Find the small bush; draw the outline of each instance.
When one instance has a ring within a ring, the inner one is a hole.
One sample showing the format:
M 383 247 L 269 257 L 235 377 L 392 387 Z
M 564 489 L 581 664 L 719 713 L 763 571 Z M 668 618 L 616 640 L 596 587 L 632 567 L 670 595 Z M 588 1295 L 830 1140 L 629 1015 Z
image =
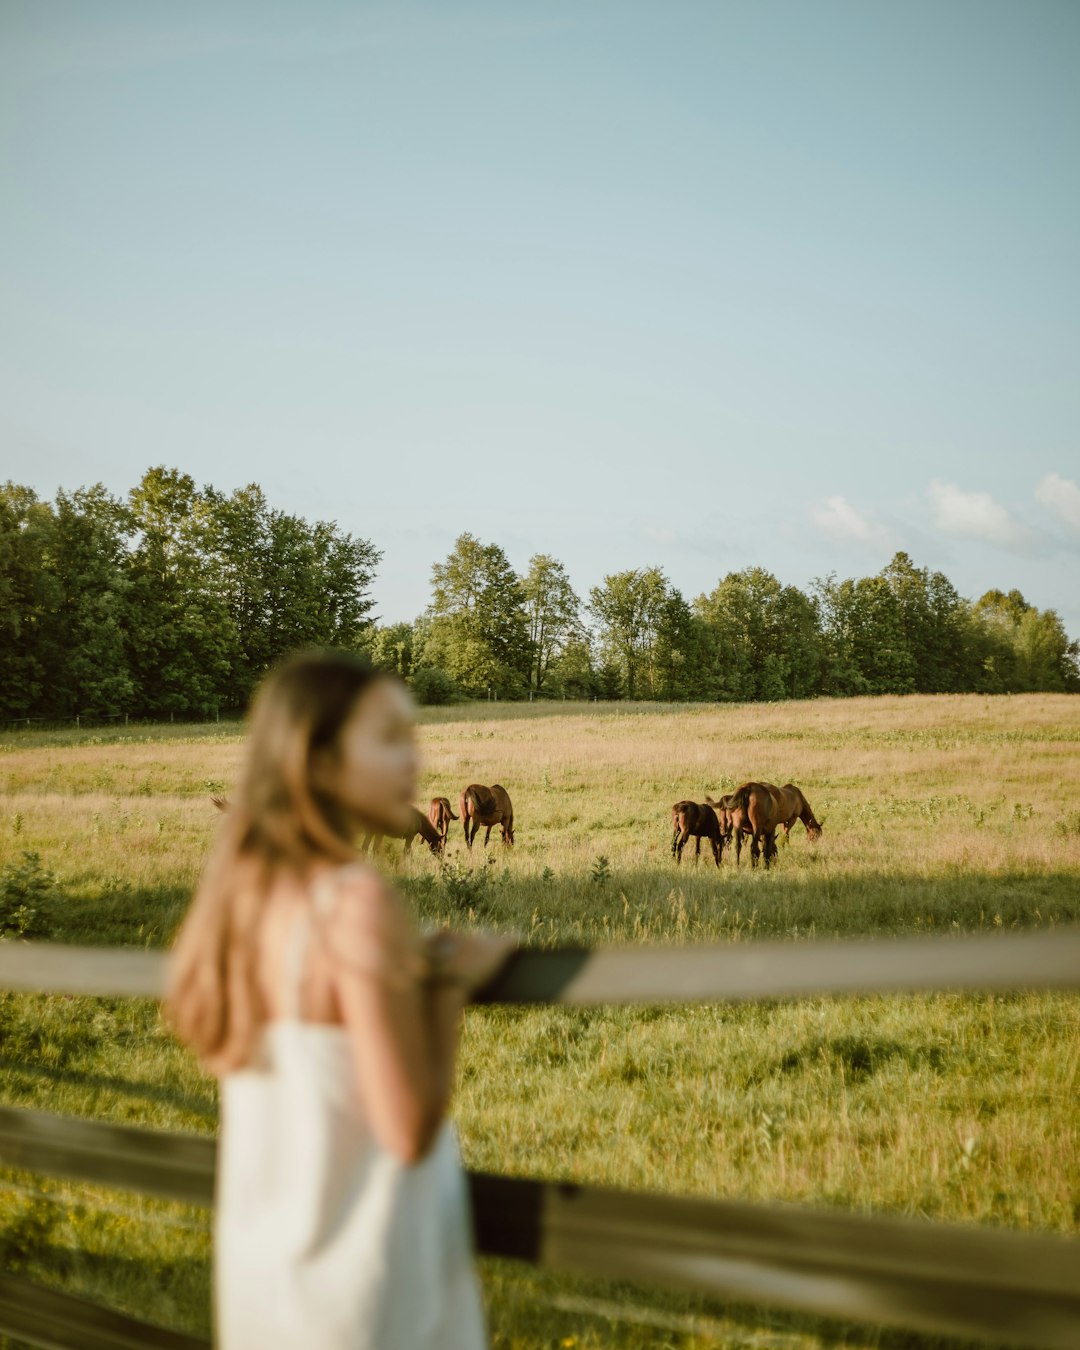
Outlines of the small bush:
M 1066 838 L 1080 836 L 1080 811 L 1074 811 L 1055 823 L 1055 829 L 1058 834 Z
M 54 886 L 54 878 L 43 866 L 37 852 L 23 852 L 21 862 L 15 861 L 8 863 L 0 874 L 0 936 L 26 937 L 43 932 L 45 926 L 41 908 Z
M 470 910 L 479 911 L 484 908 L 489 889 L 495 880 L 491 868 L 487 865 L 477 868 L 471 868 L 455 862 L 448 862 L 443 866 L 439 879 L 439 886 L 452 906 L 465 914 Z
M 423 667 L 414 672 L 410 681 L 413 694 L 419 704 L 427 706 L 443 705 L 451 702 L 458 692 L 456 684 L 446 672 L 436 667 Z
M 610 862 L 607 856 L 600 854 L 597 858 L 591 870 L 590 877 L 593 884 L 599 887 L 605 886 L 611 878 L 611 871 Z

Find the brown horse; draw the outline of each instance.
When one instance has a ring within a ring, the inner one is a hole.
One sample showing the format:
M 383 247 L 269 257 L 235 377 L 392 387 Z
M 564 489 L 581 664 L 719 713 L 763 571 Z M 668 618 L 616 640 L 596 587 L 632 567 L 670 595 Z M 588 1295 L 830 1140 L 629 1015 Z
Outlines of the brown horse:
M 732 819 L 733 803 L 731 795 L 722 796 L 719 800 L 714 800 L 706 793 L 705 802 L 715 811 L 720 827 L 721 835 L 724 843 L 730 845 L 733 837 L 733 824 Z
M 718 817 L 711 805 L 685 800 L 674 804 L 672 808 L 672 823 L 673 827 L 672 854 L 676 863 L 680 863 L 683 850 L 690 837 L 695 837 L 695 858 L 700 857 L 702 837 L 709 839 L 716 867 L 720 866 L 724 839 Z
M 411 818 L 410 824 L 403 829 L 394 831 L 371 831 L 364 835 L 360 845 L 360 853 L 366 853 L 375 843 L 387 838 L 404 839 L 404 854 L 409 853 L 415 840 L 418 836 L 427 844 L 434 856 L 441 855 L 443 841 L 433 824 L 418 808 L 410 807 Z
M 471 849 L 473 840 L 481 826 L 486 826 L 484 848 L 488 845 L 492 828 L 499 824 L 501 828 L 503 844 L 509 846 L 514 844 L 513 809 L 509 796 L 504 787 L 498 784 L 490 786 L 471 784 L 462 791 L 459 803 L 459 811 L 463 824 L 467 846 Z
M 410 852 L 413 843 L 418 834 L 427 843 L 433 854 L 438 856 L 446 839 L 439 835 L 429 819 L 415 807 L 410 807 L 412 817 L 408 826 L 400 831 L 390 832 L 381 832 L 369 831 L 363 837 L 360 844 L 360 853 L 367 853 L 378 840 L 388 837 L 405 840 L 404 853 Z M 217 809 L 224 812 L 229 808 L 229 798 L 213 795 L 210 800 Z
M 730 795 L 732 824 L 736 839 L 736 860 L 741 856 L 741 835 L 748 834 L 751 839 L 751 860 L 755 867 L 763 850 L 766 869 L 777 855 L 775 835 L 777 829 L 783 827 L 787 836 L 796 820 L 802 820 L 811 842 L 820 837 L 822 825 L 815 817 L 803 793 L 792 783 L 780 788 L 768 783 L 747 782 Z
M 440 851 L 445 850 L 450 826 L 450 822 L 459 818 L 453 811 L 449 799 L 445 797 L 431 798 L 428 814 L 429 821 L 440 837 Z

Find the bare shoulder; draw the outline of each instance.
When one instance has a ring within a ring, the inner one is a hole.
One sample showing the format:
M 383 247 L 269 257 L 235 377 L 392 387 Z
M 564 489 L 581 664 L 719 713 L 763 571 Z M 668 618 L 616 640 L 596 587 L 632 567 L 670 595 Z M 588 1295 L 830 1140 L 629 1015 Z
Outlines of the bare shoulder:
M 417 949 L 417 936 L 403 901 L 375 869 L 363 864 L 354 864 L 333 874 L 333 903 L 326 917 L 326 932 L 331 950 L 349 961 L 368 966 L 373 960 L 379 964 L 404 962 Z

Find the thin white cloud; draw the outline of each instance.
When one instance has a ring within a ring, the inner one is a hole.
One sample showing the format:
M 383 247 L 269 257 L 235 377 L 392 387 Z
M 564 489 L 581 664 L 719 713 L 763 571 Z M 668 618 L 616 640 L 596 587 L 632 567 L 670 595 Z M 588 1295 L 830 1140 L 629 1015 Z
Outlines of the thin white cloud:
M 827 499 L 824 505 L 811 506 L 809 511 L 810 517 L 819 532 L 834 542 L 848 544 L 852 543 L 875 547 L 888 546 L 892 541 L 892 532 L 858 510 L 841 494 Z
M 1031 531 L 1013 518 L 1009 511 L 986 492 L 962 490 L 957 485 L 934 479 L 927 491 L 936 525 L 943 533 L 1019 551 L 1027 551 L 1033 543 Z
M 1080 532 L 1080 488 L 1075 481 L 1066 479 L 1054 472 L 1043 477 L 1037 485 L 1034 494 L 1037 501 L 1050 513 L 1072 530 Z

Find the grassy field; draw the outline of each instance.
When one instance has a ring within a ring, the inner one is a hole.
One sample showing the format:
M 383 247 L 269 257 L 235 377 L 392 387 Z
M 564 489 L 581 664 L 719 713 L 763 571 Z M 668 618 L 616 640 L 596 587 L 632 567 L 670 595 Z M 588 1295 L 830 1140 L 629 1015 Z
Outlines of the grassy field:
M 386 860 L 423 917 L 513 929 L 531 944 L 781 939 L 1045 926 L 1080 919 L 1080 699 L 1065 696 L 888 698 L 758 706 L 468 705 L 423 714 L 424 794 L 456 795 L 466 781 L 504 782 L 515 801 L 517 848 L 466 855 L 458 827 L 444 868 L 423 851 Z M 699 1195 L 795 1201 L 1073 1233 L 1080 1224 L 1080 1005 L 1071 995 L 1033 995 L 891 997 L 649 1010 L 471 1010 L 466 1021 L 456 1113 L 467 1163 L 478 1168 Z M 242 728 L 210 726 L 0 736 L 0 912 L 57 941 L 162 945 L 171 939 L 216 827 L 208 794 L 230 787 L 240 761 Z M 0 1259 L 3 1265 L 175 1326 L 207 1328 L 209 1240 L 206 1214 L 114 1193 L 7 1173 L 0 1177 Z M 0 996 L 0 1098 L 4 1103 L 183 1130 L 214 1130 L 215 1088 L 162 1030 L 156 1007 L 146 1002 Z M 488 1261 L 483 1268 L 496 1347 L 547 1347 L 930 1345 L 929 1341 L 649 1291 L 576 1283 Z M 680 869 L 670 859 L 670 803 L 727 789 L 749 776 L 801 784 L 826 828 L 816 847 L 797 826 L 770 873 L 685 857 Z

